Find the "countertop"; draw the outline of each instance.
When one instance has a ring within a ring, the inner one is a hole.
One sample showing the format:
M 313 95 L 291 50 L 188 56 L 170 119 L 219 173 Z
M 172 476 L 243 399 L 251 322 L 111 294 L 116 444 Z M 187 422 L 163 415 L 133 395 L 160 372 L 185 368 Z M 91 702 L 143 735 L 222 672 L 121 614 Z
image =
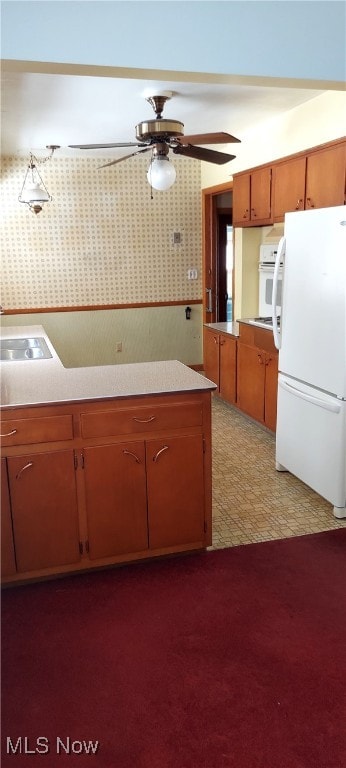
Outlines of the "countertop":
M 20 361 L 6 361 L 1 363 L 1 408 L 11 408 L 30 405 L 34 406 L 86 400 L 96 400 L 162 394 L 207 391 L 217 389 L 215 384 L 179 361 L 173 360 L 110 365 L 68 369 L 64 368 L 55 350 L 42 326 L 15 326 L 1 329 L 1 338 L 16 338 L 36 336 L 44 337 L 52 354 L 52 358 Z
M 239 337 L 239 324 L 241 323 L 262 328 L 269 331 L 273 333 L 272 325 L 265 324 L 258 321 L 252 318 L 244 318 L 237 321 L 230 322 L 204 323 L 204 326 L 213 330 L 225 333 L 231 335 L 235 337 Z
M 239 336 L 239 325 L 237 321 L 227 322 L 208 323 L 204 323 L 205 327 L 237 337 Z

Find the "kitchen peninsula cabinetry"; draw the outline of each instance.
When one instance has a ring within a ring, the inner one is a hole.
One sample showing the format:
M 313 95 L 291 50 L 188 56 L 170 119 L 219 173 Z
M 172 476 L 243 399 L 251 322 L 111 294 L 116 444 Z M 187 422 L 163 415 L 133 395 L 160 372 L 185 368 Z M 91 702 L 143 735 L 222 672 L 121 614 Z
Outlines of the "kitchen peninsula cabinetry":
M 223 399 L 232 404 L 236 403 L 236 376 L 237 354 L 237 339 L 229 334 L 220 332 L 211 328 L 204 327 L 203 332 L 203 345 L 204 367 L 205 375 L 217 384 L 217 391 Z
M 237 406 L 250 416 L 263 424 L 274 432 L 276 428 L 276 413 L 278 366 L 278 354 L 274 346 L 272 336 L 268 331 L 251 325 L 239 323 L 240 333 L 238 343 L 237 374 Z
M 110 399 L 103 401 L 3 410 L 2 431 L 4 438 L 3 496 L 5 500 L 3 521 L 3 583 L 13 583 L 158 555 L 203 548 L 211 544 L 211 415 L 210 390 L 175 394 Z
M 270 167 L 265 166 L 246 173 L 235 174 L 233 182 L 233 226 L 263 225 L 272 223 L 271 212 L 271 184 L 272 172 Z

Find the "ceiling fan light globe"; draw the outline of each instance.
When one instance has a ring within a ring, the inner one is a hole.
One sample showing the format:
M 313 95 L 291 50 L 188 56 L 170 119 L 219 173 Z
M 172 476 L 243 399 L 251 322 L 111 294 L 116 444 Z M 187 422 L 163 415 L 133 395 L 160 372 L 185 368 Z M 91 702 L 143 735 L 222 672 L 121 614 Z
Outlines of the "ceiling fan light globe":
M 147 179 L 151 187 L 159 191 L 166 191 L 173 185 L 176 179 L 176 172 L 175 168 L 166 157 L 156 157 L 151 162 L 147 174 Z

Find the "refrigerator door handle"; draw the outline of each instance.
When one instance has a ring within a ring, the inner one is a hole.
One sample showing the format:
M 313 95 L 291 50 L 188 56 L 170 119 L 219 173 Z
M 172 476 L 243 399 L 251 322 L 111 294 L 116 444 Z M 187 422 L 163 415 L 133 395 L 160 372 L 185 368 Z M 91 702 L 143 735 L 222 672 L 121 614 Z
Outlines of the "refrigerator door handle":
M 277 318 L 277 299 L 279 278 L 281 263 L 284 262 L 286 239 L 283 235 L 279 242 L 274 269 L 272 297 L 272 311 L 273 333 L 275 347 L 279 350 L 281 347 L 281 336 L 278 325 Z M 281 314 L 282 316 L 283 305 L 282 303 L 281 310 Z
M 341 405 L 328 402 L 325 400 L 308 394 L 290 384 L 283 380 L 281 380 L 280 385 L 283 389 L 289 392 L 295 396 L 300 398 L 327 410 L 334 413 L 340 413 Z

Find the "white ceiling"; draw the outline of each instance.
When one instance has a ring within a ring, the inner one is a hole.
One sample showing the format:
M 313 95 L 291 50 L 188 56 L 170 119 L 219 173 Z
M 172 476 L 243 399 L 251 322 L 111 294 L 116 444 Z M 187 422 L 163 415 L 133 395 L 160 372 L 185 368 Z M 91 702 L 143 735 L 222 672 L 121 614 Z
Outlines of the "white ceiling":
M 155 117 L 152 108 L 144 97 L 168 91 L 173 92 L 173 97 L 165 106 L 163 117 L 183 121 L 186 134 L 226 130 L 244 142 L 248 130 L 252 133 L 256 125 L 290 110 L 320 94 L 319 90 L 281 87 L 193 82 L 93 76 L 18 72 L 1 70 L 2 92 L 1 152 L 8 155 L 44 154 L 47 145 L 56 144 L 61 147 L 57 154 L 68 157 L 92 155 L 115 158 L 129 153 L 129 149 L 93 150 L 84 151 L 68 149 L 68 144 L 123 142 L 135 141 L 135 124 Z M 228 146 L 228 151 L 236 154 L 236 145 Z M 227 152 L 227 146 L 213 147 Z

